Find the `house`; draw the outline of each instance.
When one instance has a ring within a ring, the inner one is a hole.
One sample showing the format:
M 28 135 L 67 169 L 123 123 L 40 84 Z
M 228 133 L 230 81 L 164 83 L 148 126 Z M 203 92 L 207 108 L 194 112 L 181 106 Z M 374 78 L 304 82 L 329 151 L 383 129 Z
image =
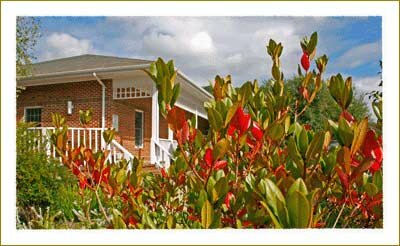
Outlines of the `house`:
M 37 122 L 38 126 L 31 130 L 41 132 L 44 137 L 47 130 L 52 130 L 51 113 L 57 112 L 65 116 L 69 127 L 68 140 L 73 148 L 83 143 L 95 150 L 102 148 L 110 148 L 113 158 L 124 158 L 128 159 L 134 156 L 144 159 L 145 164 L 168 165 L 174 148 L 176 148 L 176 142 L 172 133 L 168 128 L 166 120 L 160 114 L 157 101 L 157 91 L 152 80 L 142 70 L 147 69 L 152 61 L 117 57 L 94 55 L 82 55 L 36 63 L 32 65 L 32 76 L 17 79 L 17 85 L 26 87 L 17 99 L 17 121 Z M 205 132 L 209 129 L 207 116 L 203 106 L 204 102 L 210 99 L 211 95 L 181 72 L 179 70 L 176 82 L 181 84 L 181 93 L 175 105 L 187 112 L 188 117 L 197 116 L 197 128 Z M 79 123 L 79 110 L 86 110 L 91 108 L 93 112 L 93 118 L 89 128 L 84 129 Z M 110 146 L 105 146 L 101 136 L 102 131 L 107 128 L 116 128 L 117 134 Z

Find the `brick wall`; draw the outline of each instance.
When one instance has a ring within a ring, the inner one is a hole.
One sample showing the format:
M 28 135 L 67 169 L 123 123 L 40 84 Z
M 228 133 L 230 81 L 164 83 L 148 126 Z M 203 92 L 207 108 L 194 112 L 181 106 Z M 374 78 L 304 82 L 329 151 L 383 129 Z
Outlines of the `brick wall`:
M 96 81 L 86 81 L 82 82 L 78 82 L 27 87 L 17 98 L 17 120 L 21 120 L 24 115 L 24 107 L 42 107 L 42 119 L 41 126 L 52 126 L 51 117 L 51 113 L 58 112 L 66 117 L 68 126 L 73 127 L 80 127 L 79 120 L 79 110 L 86 110 L 92 107 L 93 113 L 93 118 L 89 127 L 101 127 L 102 89 L 100 84 Z M 119 116 L 119 130 L 115 139 L 129 151 L 136 156 L 144 158 L 147 163 L 150 161 L 150 154 L 152 118 L 151 114 L 152 110 L 152 98 L 132 99 L 114 100 L 112 96 L 112 80 L 104 80 L 106 87 L 106 127 L 112 127 L 112 115 L 115 114 Z M 135 110 L 140 110 L 144 112 L 144 141 L 143 148 L 136 148 L 135 143 Z M 168 138 L 168 125 L 166 121 L 160 114 L 160 130 L 159 132 L 160 138 Z M 67 115 L 67 101 L 72 101 L 74 107 L 72 115 Z M 203 128 L 208 123 L 199 121 L 199 127 Z M 187 112 L 186 117 L 189 118 L 193 115 Z
M 150 153 L 152 118 L 151 114 L 152 110 L 152 98 L 144 98 L 142 99 L 133 99 L 113 100 L 113 113 L 118 115 L 119 119 L 119 130 L 116 138 L 118 142 L 131 152 L 133 154 L 138 157 L 144 158 L 146 162 L 150 160 Z M 144 138 L 143 148 L 136 148 L 135 143 L 135 110 L 139 110 L 143 111 L 144 121 L 143 120 L 144 127 L 143 140 Z
M 102 90 L 101 85 L 96 81 L 87 81 L 83 82 L 80 82 L 57 84 L 36 86 L 28 87 L 21 93 L 17 99 L 17 121 L 22 119 L 24 115 L 24 107 L 40 106 L 42 109 L 42 126 L 52 126 L 51 117 L 51 113 L 57 112 L 65 116 L 69 126 L 79 127 L 79 110 L 93 109 L 93 119 L 89 127 L 101 127 L 101 118 Z M 105 80 L 106 90 L 106 127 L 111 127 L 111 109 L 110 105 L 112 105 L 112 80 Z M 72 101 L 74 107 L 72 115 L 67 115 L 67 101 Z

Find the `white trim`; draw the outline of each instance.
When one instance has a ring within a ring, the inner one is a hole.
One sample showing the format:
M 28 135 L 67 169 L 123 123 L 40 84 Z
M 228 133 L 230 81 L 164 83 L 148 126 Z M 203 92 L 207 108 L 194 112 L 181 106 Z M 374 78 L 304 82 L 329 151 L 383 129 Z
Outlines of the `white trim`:
M 193 109 L 178 102 L 176 102 L 175 105 L 176 106 L 185 110 L 186 111 L 187 111 L 193 114 L 196 114 L 196 110 Z M 200 112 L 197 112 L 197 116 L 199 116 L 207 120 L 208 120 L 208 119 L 207 115 Z
M 178 71 L 178 74 L 186 81 L 195 88 L 199 90 L 204 94 L 210 99 L 214 97 L 210 94 L 210 93 L 200 86 L 196 84 L 193 80 L 188 77 L 187 75 L 180 71 Z M 176 67 L 175 69 L 177 69 Z
M 134 122 L 135 123 L 134 128 L 135 144 L 135 148 L 142 149 L 143 149 L 144 145 L 144 112 L 143 110 L 135 109 Z M 137 144 L 136 146 L 136 137 L 137 139 L 136 132 L 136 113 L 138 112 L 142 114 L 142 127 L 141 125 L 142 131 L 142 135 L 141 139 L 142 144 L 138 146 Z
M 42 79 L 53 79 L 61 77 L 74 76 L 89 76 L 94 73 L 98 73 L 119 72 L 127 71 L 144 69 L 149 68 L 150 64 L 141 64 L 137 65 L 119 66 L 115 67 L 99 68 L 89 69 L 70 71 L 53 73 L 34 76 L 19 78 L 17 80 L 17 84 L 20 85 L 24 85 L 28 86 L 30 81 L 32 81 Z
M 159 113 L 158 96 L 158 92 L 157 88 L 153 85 L 152 92 L 152 106 L 151 117 L 152 121 L 151 126 L 152 126 L 151 131 L 151 136 L 150 155 L 151 163 L 154 164 L 156 163 L 156 148 L 155 144 L 158 140 L 159 136 Z
M 151 91 L 147 89 L 134 87 L 133 86 L 127 87 L 124 86 L 122 87 L 115 86 L 113 89 L 113 99 L 119 100 L 122 99 L 127 99 L 146 98 L 151 98 Z M 133 89 L 134 91 L 131 90 Z M 122 91 L 123 89 L 123 93 Z M 144 92 L 144 96 L 143 94 Z M 122 96 L 123 94 L 123 98 Z

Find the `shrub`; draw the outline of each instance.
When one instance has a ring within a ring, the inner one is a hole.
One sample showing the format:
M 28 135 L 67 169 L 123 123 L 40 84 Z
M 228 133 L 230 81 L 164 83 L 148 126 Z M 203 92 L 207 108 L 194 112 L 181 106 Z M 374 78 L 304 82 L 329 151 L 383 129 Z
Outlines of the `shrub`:
M 382 140 L 379 132 L 372 129 L 367 118 L 355 119 L 348 110 L 353 98 L 352 78 L 343 78 L 341 74 L 334 75 L 328 81 L 329 92 L 341 111 L 334 118 L 325 120 L 323 129 L 314 129 L 308 124 L 301 125 L 298 120 L 308 109 L 321 89 L 322 77 L 329 59 L 324 55 L 315 59 L 315 70 L 309 70 L 316 53 L 317 33 L 313 33 L 310 38 L 303 39 L 300 44 L 303 51 L 301 59 L 304 75 L 298 90 L 301 96 L 294 106 L 290 106 L 292 98 L 285 92 L 284 76 L 280 69 L 280 59 L 283 49 L 283 44 L 270 40 L 266 50 L 272 60 L 272 87 L 260 88 L 257 81 L 247 82 L 237 89 L 233 88 L 230 76 L 222 77 L 216 76 L 212 90 L 214 99 L 204 103 L 211 129 L 206 136 L 195 128 L 195 118 L 187 119 L 184 111 L 174 105 L 179 95 L 180 86 L 174 82 L 177 74 L 172 60 L 166 63 L 160 58 L 152 64 L 147 72 L 157 87 L 160 112 L 166 119 L 178 142 L 178 148 L 174 155 L 174 161 L 168 169 L 161 169 L 160 176 L 142 172 L 141 161 L 136 158 L 130 162 L 111 163 L 107 161 L 109 153 L 106 149 L 95 152 L 82 145 L 72 150 L 66 143 L 66 126 L 61 115 L 55 114 L 53 118 L 57 130 L 52 134 L 51 139 L 64 163 L 76 177 L 84 200 L 95 196 L 107 228 L 262 228 L 382 227 Z M 109 144 L 114 134 L 113 130 L 106 130 L 103 137 Z M 87 113 L 81 112 L 82 125 L 88 124 Z M 375 109 L 381 116 L 381 107 L 375 101 Z M 91 215 L 86 214 L 88 222 Z
M 74 201 L 79 197 L 77 193 L 78 191 L 75 184 L 75 179 L 68 169 L 61 165 L 59 160 L 48 157 L 43 146 L 34 145 L 36 136 L 32 131 L 28 131 L 28 128 L 32 126 L 31 124 L 19 123 L 17 127 L 17 157 L 16 176 L 17 204 L 21 219 L 24 223 L 27 216 L 30 212 L 30 207 L 39 208 L 44 210 L 51 206 L 53 211 L 63 211 L 66 218 L 71 220 L 74 216 L 72 210 Z

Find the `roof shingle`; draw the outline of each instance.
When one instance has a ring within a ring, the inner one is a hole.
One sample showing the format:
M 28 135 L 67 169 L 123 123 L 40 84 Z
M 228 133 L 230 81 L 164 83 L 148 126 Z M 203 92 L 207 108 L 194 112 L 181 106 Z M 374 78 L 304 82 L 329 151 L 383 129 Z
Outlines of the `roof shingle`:
M 76 71 L 81 70 L 101 68 L 107 68 L 123 66 L 135 65 L 148 64 L 152 62 L 151 60 L 136 59 L 108 56 L 86 54 L 82 55 L 64 58 L 40 62 L 32 64 L 32 76 L 37 76 L 50 74 L 64 72 Z

